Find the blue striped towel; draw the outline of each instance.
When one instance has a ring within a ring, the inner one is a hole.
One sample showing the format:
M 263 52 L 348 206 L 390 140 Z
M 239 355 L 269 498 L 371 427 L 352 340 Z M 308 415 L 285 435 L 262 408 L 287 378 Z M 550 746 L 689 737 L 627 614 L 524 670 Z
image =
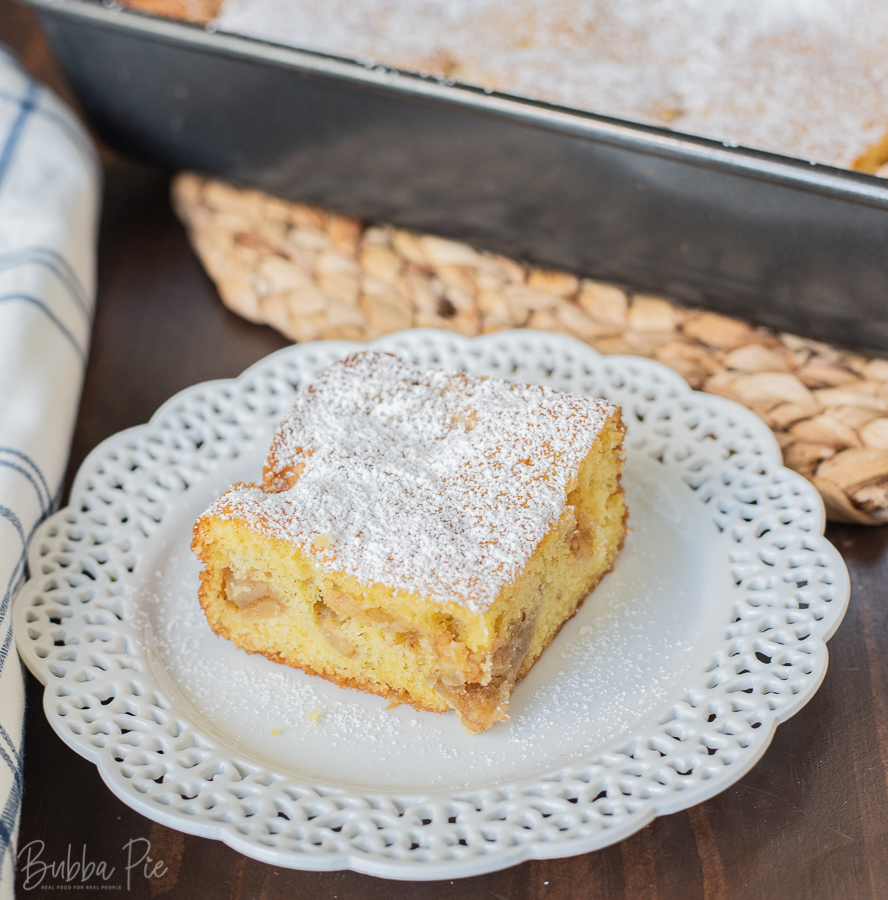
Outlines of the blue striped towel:
M 89 342 L 94 299 L 96 231 L 101 174 L 92 144 L 73 114 L 49 91 L 27 76 L 11 55 L 0 48 L 0 810 L 0 900 L 13 897 L 15 861 L 22 786 L 24 690 L 20 661 L 12 649 L 11 598 L 25 577 L 27 543 L 35 528 L 57 506 L 75 420 Z

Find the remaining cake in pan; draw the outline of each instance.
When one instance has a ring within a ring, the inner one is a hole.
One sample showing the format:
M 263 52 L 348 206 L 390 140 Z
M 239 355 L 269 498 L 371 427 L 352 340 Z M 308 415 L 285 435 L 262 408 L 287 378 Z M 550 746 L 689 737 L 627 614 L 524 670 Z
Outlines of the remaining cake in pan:
M 214 29 L 430 74 L 526 97 L 824 163 L 876 172 L 888 159 L 888 138 L 882 142 L 888 120 L 888 69 L 884 62 L 888 23 L 888 4 L 880 0 L 508 0 L 183 0 L 125 0 L 129 5 L 199 21 L 212 17 Z
M 245 649 L 348 686 L 431 711 L 455 710 L 467 731 L 479 732 L 504 719 L 512 690 L 614 562 L 625 538 L 626 512 L 621 484 L 623 427 L 619 408 L 606 401 L 416 365 L 389 354 L 363 351 L 331 366 L 301 393 L 273 439 L 261 485 L 235 485 L 195 523 L 193 549 L 204 563 L 199 597 L 212 629 Z

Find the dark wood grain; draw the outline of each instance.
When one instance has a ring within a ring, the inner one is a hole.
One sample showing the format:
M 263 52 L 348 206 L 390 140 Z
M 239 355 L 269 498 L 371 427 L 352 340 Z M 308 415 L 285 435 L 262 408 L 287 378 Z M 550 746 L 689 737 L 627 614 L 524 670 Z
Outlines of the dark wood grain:
M 173 832 L 130 810 L 104 786 L 95 767 L 65 747 L 43 718 L 41 688 L 29 677 L 24 800 L 20 845 L 40 839 L 53 859 L 87 844 L 89 859 L 121 862 L 125 841 L 147 837 L 168 870 L 160 880 L 133 879 L 130 897 L 332 900 L 336 898 L 459 900 L 464 898 L 574 900 L 698 900 L 793 900 L 797 898 L 886 899 L 888 890 L 888 529 L 832 527 L 828 533 L 845 557 L 852 573 L 853 597 L 847 618 L 830 645 L 831 665 L 823 686 L 807 707 L 780 728 L 763 760 L 731 789 L 692 810 L 659 819 L 634 836 L 606 850 L 573 858 L 534 862 L 483 877 L 428 884 L 390 882 L 350 873 L 313 874 L 277 868 L 243 857 L 223 844 Z M 168 175 L 106 155 L 106 191 L 100 247 L 99 298 L 93 342 L 72 453 L 70 474 L 97 443 L 119 430 L 145 421 L 163 401 L 190 383 L 233 375 L 286 342 L 275 331 L 245 322 L 223 309 L 168 206 Z M 28 12 L 0 0 L 0 39 L 19 47 L 36 73 L 59 85 L 59 76 Z M 58 890 L 25 890 L 19 882 L 19 897 L 58 897 Z M 86 891 L 78 896 L 108 896 L 108 891 Z

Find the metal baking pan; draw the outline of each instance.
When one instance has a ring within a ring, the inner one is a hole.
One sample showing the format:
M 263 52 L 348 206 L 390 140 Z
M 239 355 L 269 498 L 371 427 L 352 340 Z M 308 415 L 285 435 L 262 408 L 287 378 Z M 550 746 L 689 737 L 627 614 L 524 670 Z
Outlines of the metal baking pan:
M 283 196 L 362 217 L 450 236 L 511 255 L 652 291 L 785 330 L 881 353 L 888 352 L 888 180 L 748 149 L 313 52 L 293 49 L 81 0 L 26 0 L 36 11 L 72 87 L 101 137 L 118 150 L 173 168 L 192 168 Z

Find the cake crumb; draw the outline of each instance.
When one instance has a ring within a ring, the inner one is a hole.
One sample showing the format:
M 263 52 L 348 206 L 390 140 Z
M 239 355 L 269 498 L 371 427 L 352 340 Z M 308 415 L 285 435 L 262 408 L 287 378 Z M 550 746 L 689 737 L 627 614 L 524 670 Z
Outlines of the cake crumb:
M 315 707 L 312 711 L 306 714 L 306 717 L 310 722 L 313 727 L 317 726 L 323 720 L 323 711 L 319 707 Z

